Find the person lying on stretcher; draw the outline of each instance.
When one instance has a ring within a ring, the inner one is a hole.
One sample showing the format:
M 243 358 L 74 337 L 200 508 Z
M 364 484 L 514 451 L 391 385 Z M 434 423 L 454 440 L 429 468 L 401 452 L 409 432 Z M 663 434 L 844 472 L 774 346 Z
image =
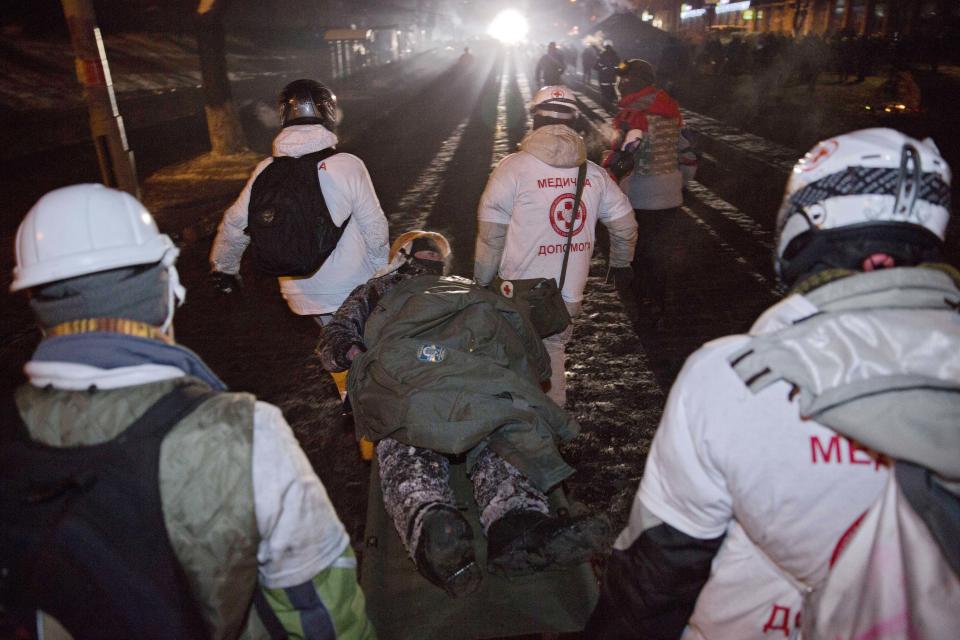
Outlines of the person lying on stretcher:
M 557 451 L 558 444 L 576 436 L 580 425 L 544 395 L 539 384 L 550 375 L 549 359 L 534 329 L 506 299 L 466 278 L 442 275 L 451 252 L 448 241 L 439 232 L 411 231 L 399 236 L 392 246 L 389 265 L 350 295 L 326 327 L 317 351 L 323 365 L 330 372 L 350 370 L 348 385 L 358 436 L 375 442 L 385 507 L 420 574 L 454 597 L 475 591 L 483 577 L 474 555 L 472 530 L 456 506 L 449 482 L 450 460 L 465 459 L 487 542 L 487 570 L 504 576 L 524 575 L 552 567 L 578 564 L 609 547 L 610 525 L 605 516 L 550 517 L 546 493 L 574 472 Z

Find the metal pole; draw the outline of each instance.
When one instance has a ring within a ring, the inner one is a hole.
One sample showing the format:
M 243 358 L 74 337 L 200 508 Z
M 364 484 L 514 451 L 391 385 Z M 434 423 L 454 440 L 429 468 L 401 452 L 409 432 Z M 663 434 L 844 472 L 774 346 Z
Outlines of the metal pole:
M 104 184 L 123 190 L 139 198 L 139 190 L 133 154 L 128 145 L 122 118 L 119 114 L 102 38 L 98 28 L 91 0 L 61 0 L 75 55 L 76 71 L 88 106 L 92 139 L 96 150 Z

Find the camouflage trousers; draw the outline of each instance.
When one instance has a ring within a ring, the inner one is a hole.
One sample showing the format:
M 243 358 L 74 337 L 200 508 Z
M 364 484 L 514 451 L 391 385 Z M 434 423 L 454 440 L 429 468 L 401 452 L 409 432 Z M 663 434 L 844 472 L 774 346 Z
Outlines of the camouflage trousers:
M 430 508 L 437 506 L 457 507 L 449 480 L 449 460 L 443 455 L 432 450 L 410 446 L 391 439 L 384 439 L 379 442 L 376 449 L 385 508 L 409 554 L 413 556 L 420 538 L 423 517 Z M 546 496 L 513 466 L 487 448 L 480 456 L 470 475 L 484 533 L 488 531 L 491 524 L 509 512 L 519 509 L 537 511 L 546 514 L 549 510 Z

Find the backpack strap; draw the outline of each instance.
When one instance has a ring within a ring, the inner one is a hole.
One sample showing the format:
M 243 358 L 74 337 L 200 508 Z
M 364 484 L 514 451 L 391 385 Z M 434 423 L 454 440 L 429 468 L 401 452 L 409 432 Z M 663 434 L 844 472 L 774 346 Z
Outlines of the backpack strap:
M 930 471 L 918 465 L 902 460 L 896 460 L 896 478 L 903 495 L 920 518 L 924 521 L 946 560 L 956 575 L 960 578 L 960 546 L 956 543 L 960 536 L 960 497 L 944 488 Z
M 195 381 L 189 381 L 179 385 L 158 400 L 139 418 L 120 434 L 129 438 L 164 435 L 184 418 L 191 413 L 205 401 L 217 394 L 206 385 Z
M 178 385 L 158 400 L 142 415 L 120 434 L 126 437 L 141 437 L 159 434 L 163 435 L 205 401 L 218 393 L 203 384 L 195 381 L 190 381 Z M 13 394 L 0 403 L 0 418 L 2 418 L 2 430 L 0 430 L 0 442 L 12 440 L 36 444 L 20 414 Z
M 301 161 L 318 164 L 328 158 L 339 153 L 334 147 L 330 147 L 301 156 L 297 158 L 292 158 L 288 156 L 281 156 L 297 161 Z M 342 224 L 337 227 L 339 229 L 344 229 L 352 216 L 352 214 L 344 220 Z M 275 161 L 278 157 L 274 157 Z
M 310 161 L 314 161 L 319 162 L 338 153 L 334 147 L 329 147 L 324 149 L 306 154 L 297 158 L 297 160 Z

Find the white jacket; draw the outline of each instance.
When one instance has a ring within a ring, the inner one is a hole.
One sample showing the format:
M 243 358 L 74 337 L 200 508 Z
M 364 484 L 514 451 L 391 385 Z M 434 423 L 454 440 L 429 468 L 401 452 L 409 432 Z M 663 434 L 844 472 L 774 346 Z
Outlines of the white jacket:
M 883 490 L 889 472 L 858 445 L 812 420 L 802 420 L 790 384 L 780 381 L 754 394 L 732 368 L 728 359 L 749 341 L 748 336 L 732 336 L 709 342 L 688 359 L 671 390 L 646 466 L 628 526 L 613 546 L 626 550 L 642 532 L 641 506 L 667 524 L 692 537 L 706 541 L 726 534 L 689 621 L 684 640 L 726 638 L 745 640 L 791 636 L 799 626 L 802 601 L 799 584 L 820 584 L 847 531 Z M 816 313 L 818 308 L 802 295 L 792 295 L 766 311 L 750 330 L 755 335 L 775 331 Z
M 360 159 L 348 153 L 339 153 L 322 161 L 318 166 L 319 183 L 333 222 L 338 226 L 351 217 L 337 246 L 317 272 L 307 277 L 278 277 L 282 294 L 293 312 L 300 315 L 316 315 L 334 312 L 353 289 L 368 280 L 387 261 L 389 233 L 387 220 L 381 208 L 366 167 Z M 252 186 L 258 175 L 273 161 L 268 157 L 257 165 L 237 199 L 225 212 L 211 250 L 210 261 L 212 270 L 230 274 L 239 273 L 241 257 L 251 241 L 245 232 Z M 337 136 L 320 125 L 294 125 L 281 130 L 273 142 L 273 155 L 298 157 L 337 145 Z
M 577 166 L 585 160 L 584 144 L 578 134 L 565 125 L 546 125 L 532 132 L 521 143 L 521 151 L 504 158 L 490 176 L 478 207 L 478 222 L 483 223 L 507 225 L 506 241 L 499 259 L 499 275 L 506 280 L 553 276 L 559 283 L 570 216 L 576 189 Z M 623 266 L 631 262 L 636 241 L 636 222 L 629 201 L 603 168 L 589 161 L 580 209 L 576 217 L 563 294 L 564 301 L 574 306 L 581 302 L 595 243 L 595 228 L 598 220 L 609 227 L 616 220 L 622 228 L 616 233 L 611 232 L 611 256 L 618 253 Z M 487 279 L 479 263 L 474 274 L 483 285 Z M 482 264 L 489 256 L 482 251 L 479 239 L 477 261 Z

